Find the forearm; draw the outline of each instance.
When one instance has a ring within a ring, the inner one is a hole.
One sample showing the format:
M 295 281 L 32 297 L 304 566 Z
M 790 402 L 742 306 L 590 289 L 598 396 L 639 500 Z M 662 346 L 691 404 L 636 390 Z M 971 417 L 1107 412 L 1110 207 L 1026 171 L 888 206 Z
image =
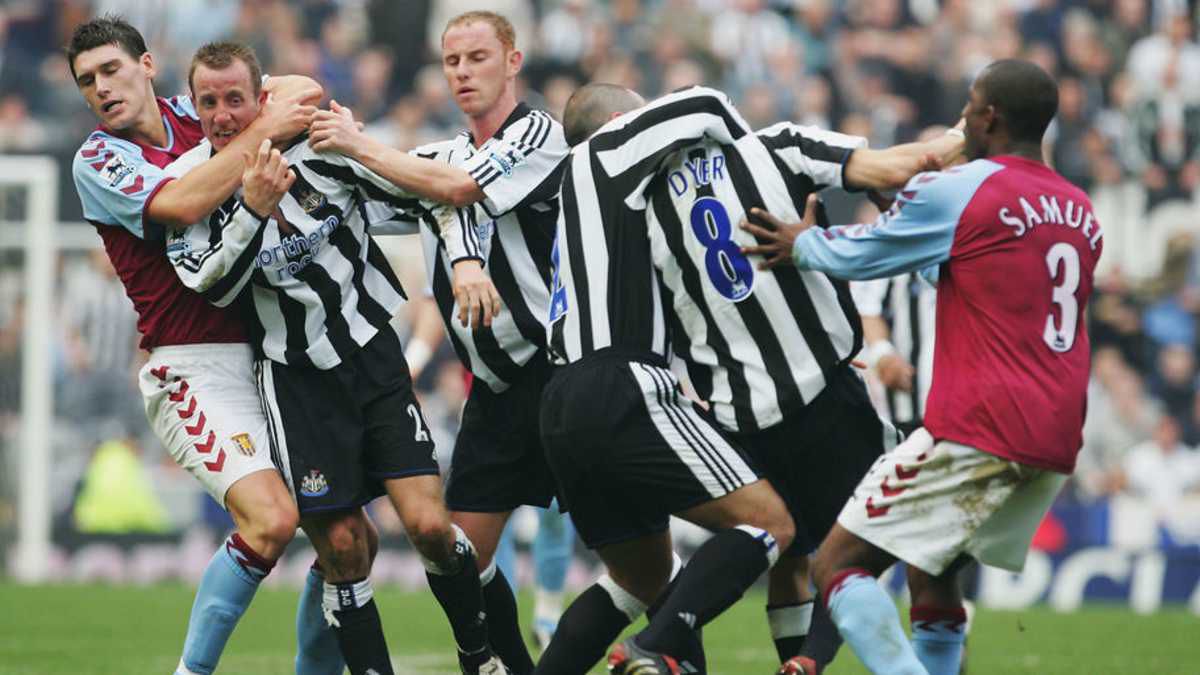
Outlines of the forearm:
M 926 169 L 926 159 L 931 156 L 937 159 L 940 166 L 944 167 L 955 164 L 962 156 L 966 141 L 956 133 L 949 133 L 928 141 L 902 144 L 883 150 L 858 149 L 854 151 L 847 164 L 845 174 L 845 187 L 850 188 L 882 190 L 898 190 L 916 174 Z
M 890 331 L 886 322 L 881 316 L 863 315 L 861 317 L 862 322 L 864 343 L 869 346 L 878 342 L 890 340 Z
M 315 105 L 319 103 L 324 95 L 324 90 L 318 82 L 306 76 L 298 75 L 285 75 L 267 77 L 262 88 L 274 96 L 285 98 L 294 96 L 299 97 L 300 103 Z
M 810 229 L 796 238 L 792 250 L 793 261 L 801 270 L 816 270 L 844 280 L 859 280 L 878 279 L 925 268 L 942 262 L 947 257 L 939 242 L 930 238 L 923 241 L 916 237 L 905 240 L 880 234 L 872 225 L 837 226 L 828 230 Z M 948 244 L 943 248 L 948 251 Z
M 388 146 L 364 135 L 364 141 L 357 145 L 350 156 L 366 167 L 404 190 L 429 200 L 458 207 L 467 206 L 485 198 L 485 194 L 475 181 L 465 170 L 439 161 L 412 156 L 408 153 Z
M 179 179 L 169 182 L 153 196 L 146 209 L 146 215 L 150 221 L 172 229 L 182 229 L 205 218 L 231 196 L 240 185 L 243 166 L 243 153 L 253 153 L 261 142 L 268 137 L 267 130 L 255 123 L 242 132 L 221 151 L 197 166 Z

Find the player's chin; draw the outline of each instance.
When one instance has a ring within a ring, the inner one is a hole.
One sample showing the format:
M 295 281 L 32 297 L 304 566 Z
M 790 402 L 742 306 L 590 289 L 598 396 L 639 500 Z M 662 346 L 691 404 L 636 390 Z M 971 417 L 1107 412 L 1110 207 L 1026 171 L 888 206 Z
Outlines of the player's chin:
M 104 122 L 107 127 L 115 131 L 122 131 L 134 126 L 136 119 L 135 115 L 128 113 L 127 109 L 122 105 L 118 110 L 104 118 Z

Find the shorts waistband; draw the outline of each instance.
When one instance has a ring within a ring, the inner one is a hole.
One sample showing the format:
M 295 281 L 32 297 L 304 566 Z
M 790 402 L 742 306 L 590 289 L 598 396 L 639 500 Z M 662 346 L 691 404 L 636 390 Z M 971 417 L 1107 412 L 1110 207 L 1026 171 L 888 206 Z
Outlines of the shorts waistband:
M 150 355 L 150 361 L 158 361 L 168 359 L 243 358 L 253 361 L 253 351 L 249 343 L 201 343 L 195 344 L 162 346 L 153 348 Z
M 665 356 L 647 350 L 618 347 L 605 347 L 585 355 L 580 359 L 566 366 L 582 365 L 592 363 L 609 362 L 613 361 L 638 362 L 669 369 L 670 365 Z

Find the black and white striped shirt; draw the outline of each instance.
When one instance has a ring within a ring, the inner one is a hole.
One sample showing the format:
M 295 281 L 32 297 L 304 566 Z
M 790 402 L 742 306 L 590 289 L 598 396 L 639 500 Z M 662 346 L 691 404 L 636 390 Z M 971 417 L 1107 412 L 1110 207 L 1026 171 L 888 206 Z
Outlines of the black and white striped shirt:
M 251 337 L 260 356 L 288 365 L 330 369 L 358 350 L 385 327 L 405 298 L 397 277 L 368 232 L 368 227 L 390 217 L 395 209 L 414 209 L 418 200 L 344 155 L 315 153 L 306 142 L 298 142 L 284 153 L 297 178 L 279 206 L 285 224 L 271 217 L 261 221 L 234 197 L 205 220 L 168 239 L 167 252 L 182 282 L 216 304 L 226 305 L 241 297 L 245 303 Z M 167 172 L 180 175 L 212 154 L 205 142 L 178 159 Z
M 667 96 L 632 114 L 618 118 L 573 153 L 563 187 L 558 252 L 560 285 L 556 285 L 552 337 L 568 362 L 607 344 L 627 343 L 665 355 L 668 334 L 677 354 L 685 359 L 696 393 L 711 403 L 719 423 L 732 430 L 752 431 L 773 425 L 814 398 L 825 386 L 827 376 L 859 350 L 862 329 L 845 283 L 790 267 L 762 272 L 738 250 L 754 239 L 736 226 L 754 205 L 786 219 L 798 219 L 808 194 L 825 186 L 840 186 L 844 161 L 864 139 L 784 123 L 753 133 L 721 92 L 697 87 Z M 608 252 L 608 280 L 596 273 L 598 253 Z M 608 330 L 605 344 L 596 340 L 597 327 Z M 594 289 L 599 280 L 608 297 Z
M 889 278 L 852 282 L 851 287 L 854 299 L 860 313 L 864 316 L 882 317 L 890 329 L 890 340 L 899 356 L 915 367 L 913 391 L 909 392 L 887 390 L 883 399 L 884 413 L 892 423 L 919 426 L 923 417 L 932 377 L 934 346 L 936 301 L 936 288 L 915 272 Z
M 709 135 L 731 142 L 749 134 L 748 126 L 719 92 L 699 87 L 661 98 L 637 110 L 617 117 L 602 127 L 590 139 L 574 147 L 565 163 L 560 194 L 560 210 L 552 259 L 554 269 L 548 330 L 551 356 L 556 363 L 572 363 L 604 348 L 667 358 L 670 348 L 666 317 L 657 273 L 653 266 L 647 234 L 645 190 L 662 163 L 676 151 Z
M 448 229 L 427 211 L 418 215 L 430 226 L 421 229 L 429 283 L 453 345 L 463 364 L 496 393 L 506 390 L 530 360 L 544 357 L 550 277 L 550 254 L 558 212 L 558 193 L 562 162 L 569 150 L 560 124 L 544 112 L 521 103 L 493 136 L 476 149 L 471 133 L 464 131 L 453 139 L 423 146 L 412 151 L 417 156 L 444 161 L 467 170 L 484 192 L 485 199 L 472 206 L 445 212 L 455 216 Z M 490 325 L 472 329 L 461 324 L 451 282 L 453 262 L 471 257 L 482 260 L 503 302 L 500 313 Z

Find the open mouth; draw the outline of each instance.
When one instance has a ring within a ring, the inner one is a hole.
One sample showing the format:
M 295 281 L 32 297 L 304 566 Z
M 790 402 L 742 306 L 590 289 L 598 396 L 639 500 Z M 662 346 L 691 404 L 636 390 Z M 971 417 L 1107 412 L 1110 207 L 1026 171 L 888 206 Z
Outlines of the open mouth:
M 102 104 L 101 109 L 102 113 L 106 114 L 114 110 L 119 105 L 123 104 L 123 100 L 114 100 Z
M 463 96 L 477 92 L 472 88 L 466 87 L 458 90 L 458 96 Z
M 221 140 L 230 140 L 234 138 L 237 134 L 237 130 L 222 130 L 214 132 L 214 138 Z

